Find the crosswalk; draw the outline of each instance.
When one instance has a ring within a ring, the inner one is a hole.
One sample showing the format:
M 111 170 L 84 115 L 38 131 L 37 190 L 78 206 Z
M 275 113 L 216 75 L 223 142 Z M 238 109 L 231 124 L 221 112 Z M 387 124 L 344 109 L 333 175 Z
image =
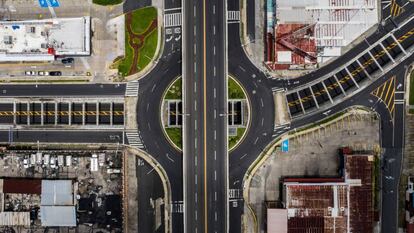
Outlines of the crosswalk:
M 171 205 L 172 214 L 173 213 L 183 213 L 184 211 L 184 203 L 181 201 L 177 201 L 179 202 L 173 202 Z
M 228 16 L 227 20 L 230 21 L 239 21 L 240 19 L 240 11 L 228 11 Z
M 125 96 L 130 97 L 136 97 L 138 96 L 139 86 L 139 82 L 137 81 L 132 81 L 127 83 L 126 88 Z
M 242 197 L 242 191 L 239 189 L 229 189 L 229 199 L 241 199 Z
M 136 132 L 126 132 L 126 136 L 130 146 L 136 147 L 140 149 L 144 149 L 144 146 L 141 139 L 140 135 Z
M 171 13 L 169 14 L 165 14 L 164 17 L 164 27 L 174 27 L 181 26 L 182 22 L 182 14 L 180 13 Z

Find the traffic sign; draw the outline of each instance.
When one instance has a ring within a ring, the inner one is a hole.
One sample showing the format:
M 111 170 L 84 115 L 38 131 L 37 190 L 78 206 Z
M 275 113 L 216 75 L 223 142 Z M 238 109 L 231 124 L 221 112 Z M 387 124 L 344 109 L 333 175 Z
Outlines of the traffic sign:
M 47 8 L 48 6 L 48 4 L 46 0 L 39 0 L 39 3 L 42 8 Z
M 39 0 L 39 4 L 42 8 L 46 8 L 50 6 L 51 7 L 59 7 L 60 5 L 59 1 L 57 0 Z
M 289 150 L 289 140 L 287 139 L 282 142 L 282 147 L 281 148 L 282 152 L 288 152 Z
M 53 7 L 59 7 L 60 5 L 58 0 L 49 0 L 50 6 Z

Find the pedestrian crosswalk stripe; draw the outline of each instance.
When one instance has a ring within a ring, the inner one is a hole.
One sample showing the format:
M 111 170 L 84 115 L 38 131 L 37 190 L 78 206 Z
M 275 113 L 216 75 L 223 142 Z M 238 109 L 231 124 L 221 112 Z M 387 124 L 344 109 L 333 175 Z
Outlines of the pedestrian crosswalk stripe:
M 138 96 L 139 86 L 139 82 L 135 81 L 131 81 L 133 82 L 128 82 L 126 86 L 126 89 L 125 96 L 133 97 L 137 97 Z
M 139 136 L 138 132 L 126 132 L 126 135 L 129 145 L 142 149 L 144 149 L 144 146 L 141 139 L 140 134 Z
M 182 14 L 180 13 L 173 13 L 169 14 L 165 14 L 164 17 L 164 26 L 167 27 L 174 27 L 181 26 L 182 22 Z
M 228 20 L 231 21 L 239 21 L 240 19 L 240 11 L 228 11 Z

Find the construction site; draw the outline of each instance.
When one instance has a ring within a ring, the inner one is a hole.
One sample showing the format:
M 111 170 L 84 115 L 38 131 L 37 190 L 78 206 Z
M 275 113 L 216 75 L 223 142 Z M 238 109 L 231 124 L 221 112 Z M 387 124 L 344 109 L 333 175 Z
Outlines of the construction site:
M 273 71 L 282 70 L 311 70 L 319 67 L 323 64 L 338 57 L 346 51 L 347 46 L 379 22 L 378 2 L 374 0 L 305 0 L 301 1 L 279 0 L 267 0 L 266 6 L 265 53 L 265 64 L 268 69 Z

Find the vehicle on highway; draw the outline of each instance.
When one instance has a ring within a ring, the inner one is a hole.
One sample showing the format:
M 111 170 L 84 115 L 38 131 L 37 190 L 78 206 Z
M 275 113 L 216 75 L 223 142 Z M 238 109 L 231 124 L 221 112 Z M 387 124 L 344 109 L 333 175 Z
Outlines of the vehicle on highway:
M 49 72 L 47 71 L 39 71 L 38 74 L 40 76 L 48 76 L 49 74 Z
M 25 75 L 30 76 L 35 76 L 37 72 L 35 71 L 25 71 Z
M 62 59 L 61 62 L 64 64 L 72 64 L 74 62 L 74 58 L 64 58 L 66 59 Z
M 62 72 L 60 71 L 50 71 L 49 74 L 51 76 L 61 76 L 62 74 Z

